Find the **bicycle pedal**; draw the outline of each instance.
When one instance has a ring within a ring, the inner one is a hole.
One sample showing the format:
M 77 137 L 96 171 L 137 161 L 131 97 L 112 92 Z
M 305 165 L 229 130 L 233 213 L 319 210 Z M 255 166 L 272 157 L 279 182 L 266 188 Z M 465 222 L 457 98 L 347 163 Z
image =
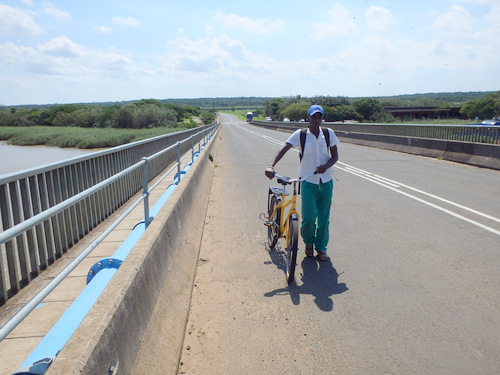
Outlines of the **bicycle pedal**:
M 265 220 L 267 221 L 264 221 L 264 225 L 269 227 L 273 226 L 273 222 L 269 220 Z

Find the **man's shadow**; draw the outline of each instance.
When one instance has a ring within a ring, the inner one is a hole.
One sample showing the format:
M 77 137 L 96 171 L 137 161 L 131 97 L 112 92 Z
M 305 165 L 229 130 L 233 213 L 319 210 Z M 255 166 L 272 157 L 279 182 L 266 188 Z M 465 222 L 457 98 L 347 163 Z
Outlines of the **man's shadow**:
M 320 310 L 325 311 L 332 311 L 333 307 L 333 301 L 331 297 L 333 295 L 342 293 L 348 290 L 346 283 L 338 283 L 338 277 L 339 275 L 330 260 L 324 261 L 320 261 L 315 257 L 309 258 L 305 257 L 297 267 L 295 273 L 295 278 L 300 277 L 303 284 L 299 286 L 296 284 L 295 280 L 286 287 L 263 294 L 267 297 L 272 297 L 279 294 L 289 293 L 293 303 L 296 305 L 300 304 L 300 294 L 304 295 L 309 294 L 314 296 L 314 301 Z M 277 267 L 285 272 L 285 252 L 273 247 L 269 252 L 272 261 Z

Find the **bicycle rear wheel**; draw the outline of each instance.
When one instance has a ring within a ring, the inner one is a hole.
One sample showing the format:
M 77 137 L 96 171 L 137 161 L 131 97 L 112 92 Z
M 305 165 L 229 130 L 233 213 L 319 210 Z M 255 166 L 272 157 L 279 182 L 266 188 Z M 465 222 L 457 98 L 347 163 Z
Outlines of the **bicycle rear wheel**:
M 280 226 L 281 208 L 279 208 L 273 216 L 273 213 L 276 207 L 281 201 L 281 197 L 270 193 L 268 201 L 268 215 L 270 223 L 268 226 L 268 237 L 269 247 L 272 248 L 276 245 L 280 235 Z
M 287 241 L 286 256 L 286 274 L 287 282 L 290 283 L 294 280 L 294 275 L 296 266 L 298 247 L 298 237 L 299 227 L 298 218 L 295 214 L 290 216 L 289 223 L 289 229 Z

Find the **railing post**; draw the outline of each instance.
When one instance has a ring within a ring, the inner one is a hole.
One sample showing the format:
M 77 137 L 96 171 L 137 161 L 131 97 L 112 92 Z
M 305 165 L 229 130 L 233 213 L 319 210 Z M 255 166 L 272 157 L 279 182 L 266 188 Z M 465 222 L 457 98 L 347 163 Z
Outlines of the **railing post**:
M 194 163 L 194 141 L 193 137 L 195 136 L 191 135 L 190 138 L 190 143 L 192 156 L 192 160 L 191 163 Z
M 181 179 L 181 163 L 180 156 L 181 158 L 180 151 L 180 142 L 178 141 L 176 145 L 177 153 L 177 172 L 178 180 L 177 182 L 179 183 Z
M 144 208 L 145 226 L 147 227 L 149 224 L 151 220 L 150 221 L 149 208 L 149 198 L 148 183 L 149 179 L 148 164 L 148 160 L 145 156 L 141 159 L 145 162 L 142 168 L 143 197 L 144 197 Z

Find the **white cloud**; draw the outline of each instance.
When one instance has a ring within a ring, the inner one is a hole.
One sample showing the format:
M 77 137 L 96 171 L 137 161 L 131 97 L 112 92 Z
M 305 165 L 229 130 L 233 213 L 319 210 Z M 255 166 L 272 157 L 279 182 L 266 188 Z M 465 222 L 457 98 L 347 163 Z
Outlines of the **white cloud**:
M 35 49 L 31 47 L 17 46 L 10 42 L 8 42 L 0 45 L 0 54 L 2 57 L 3 65 L 4 69 L 7 65 L 11 65 L 15 67 L 20 67 L 24 66 L 27 62 L 32 61 L 32 58 L 36 57 L 37 53 Z
M 36 23 L 31 12 L 21 10 L 4 4 L 0 4 L 0 36 L 8 35 L 13 36 L 35 36 L 43 33 L 42 27 Z
M 114 76 L 119 75 L 123 78 L 128 75 L 134 75 L 146 71 L 124 54 L 115 51 L 103 52 L 86 48 L 72 41 L 66 37 L 56 37 L 36 47 L 26 47 L 8 42 L 0 45 L 0 54 L 5 62 L 0 69 L 0 75 L 4 75 L 8 68 L 20 71 L 48 76 L 56 75 L 67 80 L 78 82 L 92 81 L 101 76 Z
M 423 44 L 422 52 L 426 54 L 426 58 L 437 66 L 445 66 L 447 70 L 455 71 L 465 69 L 479 73 L 485 71 L 496 71 L 500 61 L 500 46 L 498 18 L 494 21 L 490 17 L 500 16 L 500 3 L 487 0 L 479 0 L 474 2 L 492 5 L 490 12 L 482 18 L 475 17 L 466 9 L 458 5 L 452 5 L 449 10 L 437 16 L 431 26 L 432 30 L 436 32 L 432 39 Z M 496 78 L 491 77 L 493 83 Z
M 97 33 L 104 34 L 109 34 L 113 32 L 112 28 L 105 26 L 97 26 L 93 28 Z
M 225 35 L 217 37 L 212 36 L 210 32 L 207 37 L 196 40 L 189 40 L 182 37 L 178 38 L 170 43 L 174 51 L 170 56 L 175 69 L 181 71 L 204 73 L 216 72 L 222 70 L 230 73 L 237 70 L 243 64 L 248 64 L 250 54 L 245 48 L 242 43 Z
M 43 13 L 51 16 L 58 20 L 66 20 L 71 19 L 71 15 L 68 13 L 64 11 L 60 10 L 53 4 L 49 2 L 45 1 L 43 2 L 42 3 L 42 11 Z
M 190 40 L 182 36 L 170 42 L 168 46 L 171 51 L 161 58 L 163 66 L 158 70 L 158 79 L 165 80 L 165 85 L 192 92 L 207 93 L 212 92 L 214 96 L 223 95 L 225 90 L 234 90 L 235 85 L 242 88 L 247 87 L 272 86 L 273 82 L 277 84 L 284 81 L 289 69 L 284 69 L 284 65 L 261 54 L 254 53 L 246 49 L 243 43 L 224 34 L 215 37 L 210 31 L 206 37 L 195 40 Z M 187 95 L 181 93 L 175 95 Z
M 43 53 L 55 56 L 66 57 L 81 57 L 84 52 L 84 48 L 80 45 L 76 44 L 66 37 L 56 37 L 45 43 L 40 46 L 39 50 Z
M 358 29 L 355 23 L 354 19 L 346 9 L 341 4 L 337 3 L 333 8 L 328 11 L 327 16 L 327 22 L 319 22 L 317 21 L 313 22 L 313 26 L 314 30 L 311 37 L 316 40 L 322 40 L 334 37 L 348 37 L 356 35 L 358 33 Z
M 371 6 L 366 13 L 367 23 L 367 27 L 369 31 L 374 32 L 386 32 L 390 27 L 396 23 L 396 22 L 391 13 L 388 9 L 376 6 Z
M 112 21 L 117 24 L 124 26 L 135 27 L 137 27 L 141 25 L 141 21 L 138 20 L 132 17 L 125 18 L 120 16 L 112 18 Z
M 260 19 L 251 19 L 247 17 L 242 17 L 235 14 L 227 14 L 217 13 L 215 16 L 215 20 L 221 22 L 225 26 L 230 28 L 234 28 L 241 29 L 245 31 L 254 33 L 259 34 L 268 34 L 281 31 L 285 27 L 285 22 L 282 20 Z
M 79 45 L 64 37 L 52 39 L 46 43 L 33 47 L 18 45 L 8 42 L 0 45 L 0 55 L 2 59 L 0 66 L 0 87 L 9 92 L 2 100 L 13 104 L 48 103 L 66 103 L 86 101 L 98 101 L 130 99 L 135 99 L 139 97 L 151 97 L 152 94 L 142 89 L 142 84 L 148 80 L 155 83 L 147 88 L 154 86 L 158 83 L 151 78 L 153 73 L 122 52 L 113 50 L 103 51 L 89 48 Z
M 492 5 L 491 12 L 487 14 L 484 18 L 486 21 L 490 29 L 492 34 L 497 41 L 499 40 L 498 36 L 500 33 L 500 2 L 494 0 L 492 0 L 496 2 Z
M 93 67 L 97 72 L 99 74 L 92 74 L 93 78 L 101 75 L 114 77 L 120 79 L 129 79 L 134 76 L 139 78 L 152 73 L 145 68 L 141 66 L 131 58 L 117 51 L 109 51 L 107 52 L 95 52 L 93 57 L 89 59 Z
M 20 0 L 21 3 L 28 6 L 32 6 L 34 5 L 34 1 L 32 0 Z
M 434 21 L 432 25 L 432 28 L 443 33 L 450 34 L 455 34 L 473 31 L 474 29 L 474 20 L 469 11 L 462 7 L 457 5 L 452 5 L 449 11 L 438 16 Z
M 489 5 L 493 7 L 495 6 L 499 6 L 498 0 L 458 0 L 461 2 L 468 3 L 472 3 L 484 5 Z

